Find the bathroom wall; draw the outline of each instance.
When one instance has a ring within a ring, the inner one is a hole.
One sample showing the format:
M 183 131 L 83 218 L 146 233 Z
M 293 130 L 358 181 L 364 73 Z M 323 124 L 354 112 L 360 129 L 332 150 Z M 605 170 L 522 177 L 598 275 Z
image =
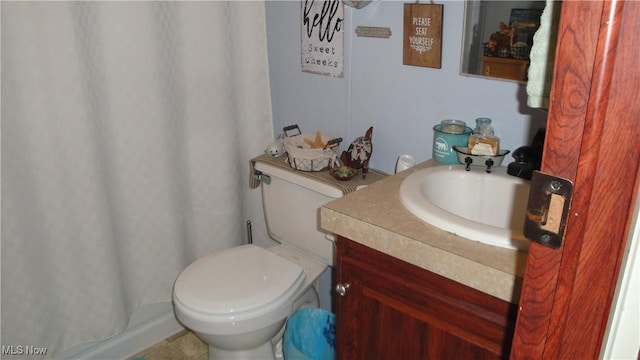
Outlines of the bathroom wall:
M 301 72 L 300 37 L 301 1 L 270 1 L 266 5 L 267 27 L 274 125 L 275 134 L 279 134 L 285 125 L 298 124 L 304 132 L 322 131 L 346 139 L 341 148 L 345 150 L 351 140 L 364 134 L 368 127 L 373 126 L 374 151 L 371 161 L 371 167 L 392 173 L 399 154 L 411 154 L 418 162 L 431 158 L 432 140 L 432 128 L 443 119 L 452 118 L 464 120 L 472 126 L 476 117 L 490 117 L 502 142 L 501 147 L 510 150 L 529 143 L 537 129 L 545 126 L 546 112 L 526 107 L 525 85 L 514 82 L 459 75 L 464 14 L 464 1 L 437 1 L 444 5 L 442 63 L 441 69 L 402 65 L 403 1 L 375 0 L 364 9 L 353 9 L 345 6 L 344 35 L 345 70 L 343 79 Z M 392 36 L 388 39 L 357 37 L 354 32 L 356 26 L 378 26 L 391 28 Z

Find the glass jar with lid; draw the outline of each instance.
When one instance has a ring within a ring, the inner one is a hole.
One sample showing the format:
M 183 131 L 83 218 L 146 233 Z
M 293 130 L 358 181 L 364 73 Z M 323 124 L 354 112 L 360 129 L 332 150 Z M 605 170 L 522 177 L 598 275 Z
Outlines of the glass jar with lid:
M 440 131 L 451 134 L 462 134 L 464 133 L 466 128 L 466 124 L 465 122 L 461 120 L 448 119 L 446 120 L 442 120 L 441 123 Z

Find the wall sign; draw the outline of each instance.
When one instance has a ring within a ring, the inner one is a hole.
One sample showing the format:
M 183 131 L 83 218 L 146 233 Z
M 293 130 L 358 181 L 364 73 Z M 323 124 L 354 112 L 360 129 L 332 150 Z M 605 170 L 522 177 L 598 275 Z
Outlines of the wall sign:
M 441 68 L 442 48 L 442 33 L 443 5 L 439 4 L 404 4 L 404 26 L 403 49 L 403 64 L 436 68 Z
M 344 61 L 343 51 L 344 37 L 344 6 L 341 0 L 301 0 L 301 51 L 302 71 L 334 77 L 343 77 Z

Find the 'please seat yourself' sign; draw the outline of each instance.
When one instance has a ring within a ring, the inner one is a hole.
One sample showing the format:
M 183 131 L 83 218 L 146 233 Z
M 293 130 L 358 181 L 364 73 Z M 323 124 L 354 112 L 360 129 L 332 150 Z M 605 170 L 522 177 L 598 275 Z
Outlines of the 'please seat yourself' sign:
M 403 49 L 403 64 L 410 65 L 437 68 L 441 68 L 442 42 L 442 29 L 443 5 L 435 4 L 404 4 L 404 26 Z

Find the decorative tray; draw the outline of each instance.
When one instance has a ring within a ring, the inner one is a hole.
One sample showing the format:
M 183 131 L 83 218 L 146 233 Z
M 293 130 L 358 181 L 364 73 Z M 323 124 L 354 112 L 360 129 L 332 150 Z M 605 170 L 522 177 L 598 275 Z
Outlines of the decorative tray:
M 358 174 L 358 170 L 351 167 L 346 166 L 343 166 L 339 167 L 334 167 L 330 169 L 330 174 L 336 179 L 342 181 L 346 181 L 350 180 Z

